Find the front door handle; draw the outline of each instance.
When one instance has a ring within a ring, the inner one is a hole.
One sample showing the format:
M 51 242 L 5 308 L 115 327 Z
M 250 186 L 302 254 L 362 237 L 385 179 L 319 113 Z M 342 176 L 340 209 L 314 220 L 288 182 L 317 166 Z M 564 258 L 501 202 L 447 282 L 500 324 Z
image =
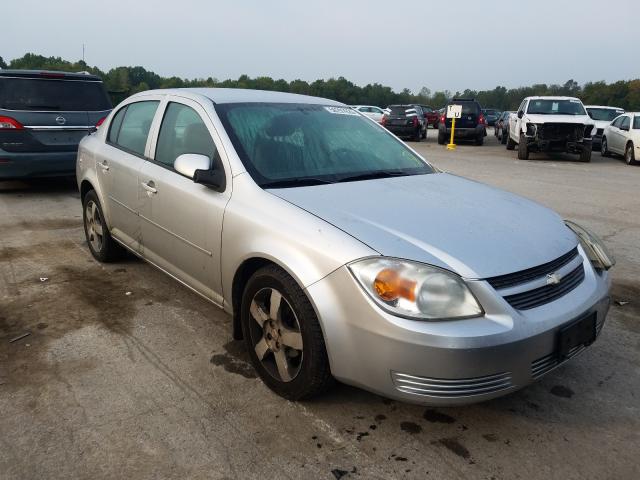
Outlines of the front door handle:
M 156 194 L 157 192 L 157 188 L 156 190 L 154 182 L 150 180 L 150 181 L 141 183 L 142 187 L 148 192 L 152 194 Z
M 104 162 L 99 163 L 99 165 L 103 170 L 104 171 L 108 171 L 110 167 L 109 166 L 106 160 L 102 161 Z

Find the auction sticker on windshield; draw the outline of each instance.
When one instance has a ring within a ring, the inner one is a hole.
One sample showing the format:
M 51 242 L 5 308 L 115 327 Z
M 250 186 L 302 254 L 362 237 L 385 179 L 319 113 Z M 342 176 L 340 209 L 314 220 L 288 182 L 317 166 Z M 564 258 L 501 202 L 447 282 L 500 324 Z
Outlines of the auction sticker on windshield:
M 323 108 L 329 112 L 335 114 L 348 115 L 359 116 L 359 114 L 354 110 L 348 107 L 324 106 L 326 107 Z

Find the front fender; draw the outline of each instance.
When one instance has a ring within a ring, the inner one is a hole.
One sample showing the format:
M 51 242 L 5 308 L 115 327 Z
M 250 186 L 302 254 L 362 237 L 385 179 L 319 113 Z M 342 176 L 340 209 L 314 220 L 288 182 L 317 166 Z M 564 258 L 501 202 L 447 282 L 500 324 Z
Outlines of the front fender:
M 323 220 L 292 204 L 263 190 L 245 173 L 234 178 L 234 189 L 232 197 L 225 211 L 222 237 L 221 270 L 224 305 L 227 311 L 232 310 L 232 289 L 234 276 L 244 261 L 257 258 L 267 260 L 278 265 L 290 274 L 302 288 L 308 287 L 343 265 L 358 258 L 379 254 L 358 240 Z

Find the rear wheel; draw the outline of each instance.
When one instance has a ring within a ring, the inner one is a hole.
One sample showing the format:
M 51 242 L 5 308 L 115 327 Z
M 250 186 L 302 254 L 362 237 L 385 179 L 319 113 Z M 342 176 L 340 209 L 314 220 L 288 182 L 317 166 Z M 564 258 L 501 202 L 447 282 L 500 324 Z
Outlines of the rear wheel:
M 438 144 L 443 145 L 446 143 L 446 133 L 442 131 L 439 130 L 438 135 Z
M 609 157 L 611 153 L 608 149 L 608 145 L 606 137 L 602 137 L 600 150 L 601 156 L 605 157 Z
M 83 216 L 85 235 L 90 252 L 95 259 L 101 262 L 113 262 L 119 259 L 124 255 L 125 251 L 121 246 L 114 241 L 109 232 L 100 203 L 94 190 L 90 190 L 83 198 Z
M 306 295 L 293 278 L 277 266 L 271 265 L 262 268 L 252 275 L 244 289 L 241 306 L 241 319 L 244 339 L 253 365 L 264 383 L 277 394 L 290 400 L 299 400 L 316 396 L 330 387 L 333 382 L 323 336 L 315 311 Z
M 628 165 L 636 165 L 640 164 L 640 162 L 636 161 L 634 151 L 634 146 L 632 142 L 629 142 L 626 147 L 625 152 L 625 160 Z
M 516 143 L 513 141 L 510 135 L 510 133 L 508 133 L 506 143 L 506 149 L 509 150 L 514 150 L 515 148 Z
M 482 135 L 477 136 L 475 140 L 475 145 L 480 146 L 482 146 L 484 141 L 484 135 L 480 134 Z
M 414 133 L 413 138 L 414 141 L 419 142 L 420 142 L 422 135 L 421 129 L 419 125 L 418 127 Z
M 503 130 L 502 131 L 500 140 L 502 145 L 507 143 L 508 133 Z
M 520 140 L 518 144 L 518 159 L 523 160 L 528 160 L 529 156 L 529 151 L 526 136 L 523 134 L 520 135 Z

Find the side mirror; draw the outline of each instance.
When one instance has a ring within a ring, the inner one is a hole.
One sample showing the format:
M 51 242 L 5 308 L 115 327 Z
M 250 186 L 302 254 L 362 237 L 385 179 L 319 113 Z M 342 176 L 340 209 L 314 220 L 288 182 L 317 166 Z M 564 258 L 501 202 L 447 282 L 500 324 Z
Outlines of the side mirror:
M 521 110 L 517 112 L 517 117 L 520 119 L 522 119 L 524 114 L 525 113 Z
M 211 163 L 211 159 L 205 155 L 197 154 L 182 154 L 176 158 L 174 165 L 174 169 L 179 173 L 189 178 L 193 179 L 194 175 L 197 170 L 209 170 Z

